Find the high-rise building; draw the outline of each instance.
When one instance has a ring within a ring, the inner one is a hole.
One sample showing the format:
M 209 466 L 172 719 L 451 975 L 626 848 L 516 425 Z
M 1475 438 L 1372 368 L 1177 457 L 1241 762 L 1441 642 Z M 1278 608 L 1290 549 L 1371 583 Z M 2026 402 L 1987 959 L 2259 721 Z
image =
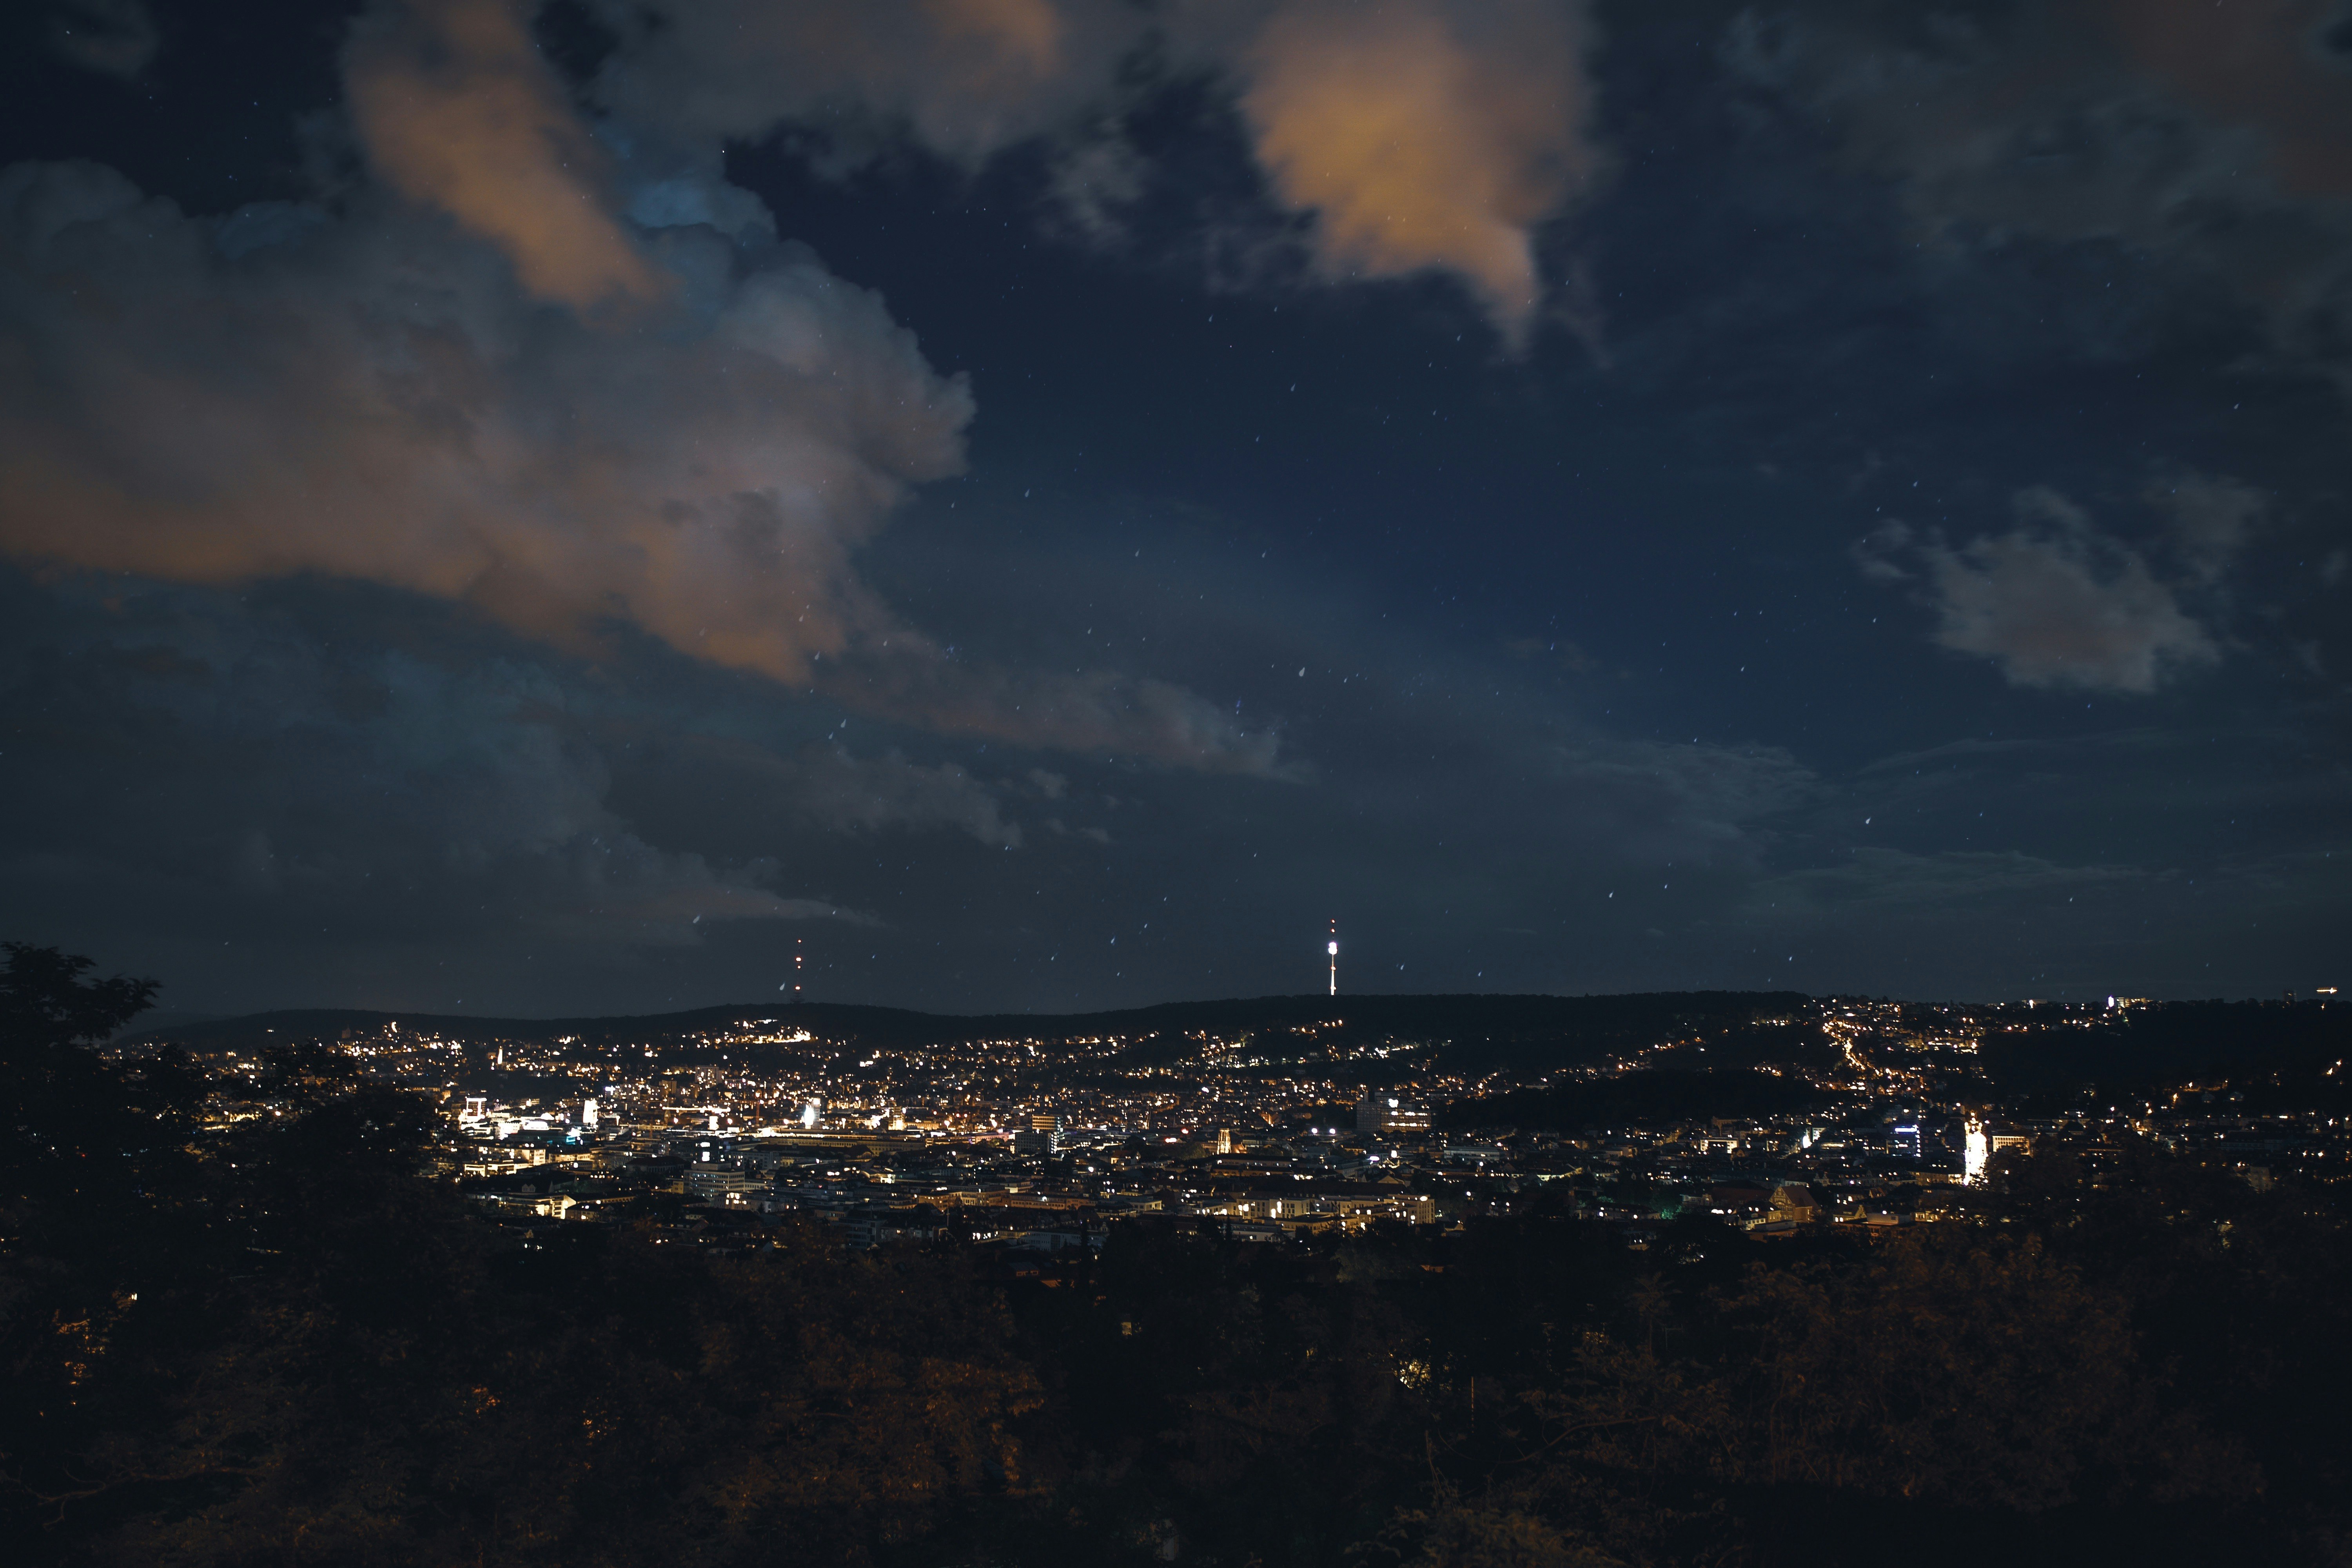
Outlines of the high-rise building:
M 1013 1152 L 1018 1155 L 1053 1156 L 1059 1153 L 1061 1134 L 1065 1127 L 1064 1119 L 1056 1113 L 1030 1113 L 1025 1119 L 1026 1126 L 1017 1126 L 1013 1138 Z
M 1368 1090 L 1356 1105 L 1357 1131 L 1369 1134 L 1410 1135 L 1428 1132 L 1433 1127 L 1433 1115 L 1425 1106 L 1391 1091 Z

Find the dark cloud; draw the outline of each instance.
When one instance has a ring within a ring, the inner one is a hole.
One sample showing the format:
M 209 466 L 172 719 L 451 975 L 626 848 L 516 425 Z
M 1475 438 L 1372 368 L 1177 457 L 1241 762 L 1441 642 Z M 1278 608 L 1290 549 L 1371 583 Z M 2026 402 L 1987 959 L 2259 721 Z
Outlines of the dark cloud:
M 1816 797 L 1822 781 L 1783 749 L 1665 744 L 1591 738 L 1558 744 L 1546 759 L 1566 837 L 1583 854 L 1609 862 L 1705 864 L 1717 868 L 1751 870 L 1767 859 L 1773 826 Z
M 1798 917 L 1863 914 L 1974 918 L 1984 912 L 1977 906 L 2007 904 L 2019 896 L 2064 898 L 2142 881 L 2147 874 L 2140 868 L 2118 865 L 2067 867 L 2016 851 L 1949 851 L 1927 857 L 1888 848 L 1860 848 L 1843 862 L 1794 872 L 1759 885 L 1753 897 L 1776 909 L 1784 898 Z
M 782 758 L 748 744 L 714 739 L 698 741 L 690 748 L 692 767 L 718 788 L 747 788 L 767 798 L 779 815 L 790 814 L 829 831 L 870 833 L 886 828 L 950 827 L 992 847 L 1013 848 L 1023 842 L 1022 827 L 1003 815 L 998 793 L 957 764 L 926 766 L 898 756 L 857 757 L 837 743 L 811 743 Z
M 2211 731 L 2186 734 L 2166 727 L 2102 728 L 2062 739 L 1965 739 L 1878 759 L 1822 793 L 1805 822 L 1783 824 L 1784 852 L 1742 891 L 1727 922 L 1799 954 L 1822 985 L 1863 989 L 1880 983 L 1951 994 L 2221 994 L 2263 962 L 2288 973 L 2326 969 L 2328 911 L 2351 841 L 2336 802 L 2337 759 L 2314 753 L 2300 725 L 2215 718 Z
M 54 9 L 48 25 L 51 47 L 61 57 L 83 68 L 125 79 L 136 78 L 144 70 L 161 47 L 162 35 L 152 16 L 141 0 L 68 0 Z
M 2160 264 L 2154 277 L 2074 306 L 2059 327 L 2097 353 L 2117 353 L 2118 310 L 2163 333 L 2209 329 L 2221 310 L 2258 321 L 2266 354 L 2285 366 L 2345 378 L 2352 274 L 2352 73 L 2324 40 L 2333 7 L 2320 0 L 2259 0 L 2221 8 L 2193 0 L 2042 5 L 1965 5 L 1917 9 L 1834 0 L 1818 5 L 1748 6 L 1726 30 L 1721 57 L 1737 78 L 1784 96 L 1837 130 L 1855 164 L 1895 177 L 1925 238 L 1963 251 L 2024 240 L 2115 245 Z
M 609 806 L 610 767 L 583 731 L 581 698 L 548 669 L 509 657 L 436 658 L 429 650 L 325 645 L 293 624 L 249 616 L 237 602 L 209 594 L 123 584 L 98 604 L 72 594 L 66 616 L 14 595 L 43 642 L 15 645 L 4 692 L 19 759 L 40 759 L 14 790 L 12 870 L 52 889 L 61 912 L 121 899 L 120 916 L 168 931 L 205 926 L 299 942 L 309 921 L 385 942 L 436 942 L 469 937 L 504 944 L 520 932 L 584 943 L 660 944 L 690 941 L 697 921 L 838 915 L 829 901 L 777 889 L 783 868 L 765 857 L 726 862 L 649 844 Z M 53 833 L 88 811 L 94 798 L 113 820 L 109 832 L 60 855 Z
M 2198 581 L 2214 584 L 2229 570 L 2265 521 L 2271 504 L 2268 496 L 2254 487 L 2231 478 L 2187 473 L 2152 489 L 2148 499 L 2168 520 L 2173 542 Z

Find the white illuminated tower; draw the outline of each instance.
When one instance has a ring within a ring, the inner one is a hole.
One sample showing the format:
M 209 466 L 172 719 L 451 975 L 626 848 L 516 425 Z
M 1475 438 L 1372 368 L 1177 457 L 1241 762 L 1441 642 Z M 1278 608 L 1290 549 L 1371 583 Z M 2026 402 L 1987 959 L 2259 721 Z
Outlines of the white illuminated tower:
M 1329 961 L 1329 995 L 1337 997 L 1337 960 L 1339 949 L 1336 932 L 1337 922 L 1335 918 L 1331 923 L 1331 934 L 1327 949 Z

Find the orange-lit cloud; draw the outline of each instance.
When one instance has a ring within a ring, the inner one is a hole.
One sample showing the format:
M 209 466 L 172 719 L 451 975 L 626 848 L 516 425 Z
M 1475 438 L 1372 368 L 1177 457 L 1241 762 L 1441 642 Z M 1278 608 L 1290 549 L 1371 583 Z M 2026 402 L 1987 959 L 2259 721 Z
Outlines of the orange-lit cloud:
M 788 6 L 737 0 L 656 4 L 652 10 L 612 11 L 627 37 L 597 84 L 598 95 L 625 120 L 680 139 L 760 136 L 786 122 L 822 127 L 846 158 L 903 135 L 950 158 L 974 163 L 1025 138 L 1057 137 L 1066 159 L 1113 168 L 1094 129 L 1120 104 L 1122 64 L 1148 55 L 1198 73 L 1236 96 L 1276 200 L 1314 218 L 1311 241 L 1321 276 L 1334 281 L 1443 270 L 1464 279 L 1508 338 L 1523 337 L 1543 299 L 1533 232 L 1590 182 L 1598 160 L 1584 134 L 1591 92 L 1583 67 L 1587 12 L 1581 0 L 1181 0 L 1148 9 L 1112 0 L 812 0 Z M 658 12 L 659 26 L 628 23 Z
M 623 163 L 609 164 L 505 0 L 404 0 L 363 17 L 345 55 L 354 121 L 383 188 L 352 191 L 341 212 L 264 203 L 218 220 L 194 219 L 95 164 L 22 165 L 0 172 L 0 551 L 31 561 L 217 584 L 307 574 L 364 580 L 467 604 L 530 637 L 600 652 L 631 630 L 698 660 L 800 687 L 908 722 L 1054 747 L 1100 749 L 1202 768 L 1274 771 L 1276 744 L 1182 688 L 1139 677 L 1024 675 L 948 658 L 866 586 L 854 559 L 915 486 L 959 471 L 972 402 L 963 379 L 938 375 L 875 293 L 841 282 L 803 248 L 777 246 L 754 197 L 723 184 L 713 150 L 673 125 L 614 129 Z M 776 8 L 779 35 L 879 62 L 893 27 L 922 42 L 972 106 L 1015 100 L 1103 44 L 1046 0 L 913 0 L 878 12 L 823 5 Z
M 2013 498 L 2018 526 L 2000 535 L 1979 536 L 1955 549 L 1937 532 L 1918 536 L 1902 521 L 1889 521 L 1855 548 L 1864 574 L 1882 583 L 1921 582 L 1939 618 L 1934 639 L 1946 648 L 1994 660 L 2012 686 L 2148 694 L 2188 669 L 2219 661 L 2222 651 L 2206 627 L 2185 611 L 2173 586 L 2159 577 L 2141 552 L 2096 527 L 2086 513 L 2055 491 L 2036 486 Z
M 369 196 L 344 220 L 283 205 L 249 209 L 225 225 L 191 219 L 97 165 L 18 165 L 0 176 L 0 550 L 33 562 L 219 584 L 306 574 L 365 580 L 468 604 L 533 637 L 594 651 L 628 627 L 696 659 L 803 687 L 911 724 L 1215 768 L 1268 769 L 1274 750 L 1195 695 L 1157 681 L 1021 676 L 949 659 L 865 586 L 853 559 L 913 485 L 957 471 L 972 401 L 964 382 L 935 374 L 877 296 L 836 279 L 805 251 L 770 252 L 758 267 L 707 226 L 649 236 L 645 254 L 677 282 L 626 331 L 533 304 L 493 250 L 404 205 Z
M 1452 270 L 1469 281 L 1508 337 L 1522 336 L 1542 298 L 1531 230 L 1591 174 L 1592 160 L 1580 138 L 1586 96 L 1570 11 L 1551 5 L 1360 6 L 1317 3 L 1289 6 L 1276 15 L 1241 59 L 1248 79 L 1241 99 L 1259 157 L 1286 204 L 1316 214 L 1318 258 L 1329 274 L 1389 278 L 1433 268 Z
M 632 625 L 693 657 L 795 683 L 865 635 L 888 636 L 890 617 L 860 585 L 848 559 L 912 483 L 955 471 L 971 402 L 962 382 L 937 376 L 875 295 L 840 282 L 803 252 L 739 278 L 656 332 L 608 331 L 564 313 L 534 315 L 483 249 L 386 205 L 236 257 L 224 256 L 205 226 L 94 166 L 17 166 L 0 180 L 0 257 L 16 297 L 9 346 L 46 373 L 0 387 L 0 542 L 12 551 L 89 566 L 217 583 L 307 571 L 363 578 L 474 603 L 530 634 L 581 646 L 608 623 Z M 732 250 L 707 230 L 686 230 L 654 247 L 675 265 L 726 278 Z
M 520 11 L 504 0 L 409 0 L 403 5 L 378 10 L 355 28 L 346 55 L 346 82 L 351 112 L 371 161 L 385 182 L 412 200 L 439 208 L 504 250 L 527 289 L 542 298 L 584 309 L 616 298 L 651 298 L 664 283 L 604 205 L 603 153 L 568 106 L 561 85 L 537 52 Z

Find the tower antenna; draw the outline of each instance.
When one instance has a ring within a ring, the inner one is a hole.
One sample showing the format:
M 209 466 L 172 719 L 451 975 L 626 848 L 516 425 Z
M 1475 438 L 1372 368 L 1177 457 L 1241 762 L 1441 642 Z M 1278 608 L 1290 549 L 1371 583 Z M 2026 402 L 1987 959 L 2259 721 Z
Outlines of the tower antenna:
M 1337 962 L 1339 947 L 1337 936 L 1337 922 L 1335 917 L 1330 923 L 1330 938 L 1327 947 L 1329 962 L 1329 995 L 1337 997 Z

